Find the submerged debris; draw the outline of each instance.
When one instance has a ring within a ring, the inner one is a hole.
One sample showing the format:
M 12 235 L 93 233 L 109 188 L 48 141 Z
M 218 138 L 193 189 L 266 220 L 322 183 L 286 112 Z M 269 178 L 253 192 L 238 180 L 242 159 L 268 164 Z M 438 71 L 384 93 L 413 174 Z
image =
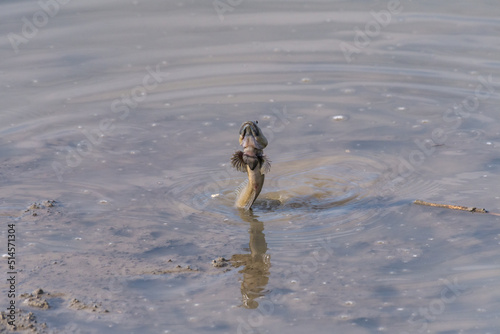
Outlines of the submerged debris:
M 212 260 L 212 263 L 213 267 L 219 268 L 228 266 L 229 262 L 229 260 L 228 260 L 223 257 L 219 257 L 216 259 Z
M 43 202 L 43 205 L 46 207 L 54 207 L 54 206 L 56 202 L 55 200 L 47 200 Z
M 414 204 L 428 206 L 443 208 L 466 211 L 470 212 L 483 213 L 488 213 L 487 209 L 482 209 L 474 207 L 469 207 L 453 205 L 443 204 L 434 203 L 430 202 L 426 202 L 421 200 L 416 200 L 415 199 Z
M 155 269 L 142 272 L 141 274 L 146 275 L 159 275 L 174 274 L 178 274 L 194 272 L 199 272 L 199 269 L 195 268 L 193 268 L 189 265 L 184 266 L 178 265 L 177 265 L 173 268 L 167 268 Z M 172 262 L 172 260 L 171 259 L 166 262 Z
M 41 309 L 46 310 L 50 308 L 50 306 L 46 299 L 42 296 L 46 293 L 40 288 L 35 289 L 31 294 L 25 293 L 20 295 L 21 298 L 25 298 L 25 299 L 24 303 L 29 306 L 32 307 Z
M 27 313 L 23 310 L 19 310 L 16 315 L 15 325 L 13 327 L 9 322 L 10 320 L 8 316 L 7 312 L 2 311 L 0 314 L 0 333 L 17 332 L 23 332 L 28 331 L 31 333 L 44 333 L 47 327 L 46 323 L 39 324 L 35 316 L 32 312 Z
M 47 212 L 49 212 L 49 208 L 53 208 L 57 202 L 54 200 L 46 200 L 41 203 L 39 203 L 35 202 L 31 204 L 26 208 L 25 213 L 30 212 L 32 216 L 38 216 L 38 210 L 47 209 Z
M 74 298 L 70 301 L 69 305 L 69 309 L 70 308 L 78 310 L 85 310 L 98 313 L 106 313 L 110 312 L 106 309 L 103 309 L 101 303 L 96 303 L 86 304 L 75 298 Z

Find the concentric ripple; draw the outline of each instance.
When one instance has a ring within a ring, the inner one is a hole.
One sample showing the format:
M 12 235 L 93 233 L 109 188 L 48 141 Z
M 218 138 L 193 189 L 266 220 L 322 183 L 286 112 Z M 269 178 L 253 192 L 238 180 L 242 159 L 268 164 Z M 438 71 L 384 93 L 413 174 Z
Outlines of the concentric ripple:
M 395 169 L 396 158 L 380 157 L 375 158 L 351 155 L 341 155 L 320 158 L 303 157 L 299 160 L 285 161 L 274 164 L 272 173 L 267 177 L 262 193 L 254 205 L 251 219 L 263 222 L 267 231 L 271 231 L 275 242 L 311 242 L 330 235 L 365 229 L 377 215 L 382 215 L 389 203 L 391 198 L 382 196 L 390 186 L 390 171 Z M 224 169 L 220 171 L 199 172 L 191 173 L 172 184 L 168 196 L 184 214 L 197 212 L 208 217 L 219 216 L 222 224 L 245 224 L 249 216 L 242 215 L 232 206 L 236 197 L 234 190 L 245 178 L 244 174 Z

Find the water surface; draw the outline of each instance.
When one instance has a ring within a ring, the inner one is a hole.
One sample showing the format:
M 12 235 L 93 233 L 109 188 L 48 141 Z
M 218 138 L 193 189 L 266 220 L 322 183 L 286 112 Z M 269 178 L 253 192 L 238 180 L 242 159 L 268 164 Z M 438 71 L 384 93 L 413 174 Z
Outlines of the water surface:
M 162 2 L 146 1 L 72 1 L 44 11 L 36 1 L 2 3 L 1 120 L 2 237 L 6 240 L 7 222 L 17 224 L 18 293 L 30 292 L 39 287 L 60 297 L 49 299 L 49 311 L 23 306 L 54 332 L 124 333 L 274 333 L 285 328 L 288 332 L 397 333 L 494 333 L 499 325 L 499 217 L 411 205 L 414 199 L 480 207 L 500 213 L 498 186 L 500 181 L 499 146 L 500 11 L 494 2 L 440 2 L 328 1 L 206 2 L 188 1 Z M 273 166 L 252 213 L 241 213 L 233 208 L 234 190 L 246 176 L 230 168 L 229 158 L 238 147 L 239 124 L 256 119 L 270 143 L 265 151 Z M 68 308 L 71 298 L 107 309 L 107 313 Z M 56 207 L 25 213 L 26 206 L 49 199 L 57 200 Z M 215 269 L 210 262 L 220 256 L 232 261 L 230 266 Z

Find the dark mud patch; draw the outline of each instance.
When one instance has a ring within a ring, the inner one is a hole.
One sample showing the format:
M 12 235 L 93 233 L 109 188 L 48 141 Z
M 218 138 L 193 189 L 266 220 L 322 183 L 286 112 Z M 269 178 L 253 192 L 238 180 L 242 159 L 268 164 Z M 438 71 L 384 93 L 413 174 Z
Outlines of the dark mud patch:
M 61 213 L 55 209 L 57 204 L 58 203 L 54 200 L 46 200 L 42 202 L 35 202 L 31 204 L 23 211 L 22 215 L 24 216 L 28 215 L 31 216 L 48 215 L 56 213 Z
M 13 332 L 26 333 L 49 333 L 51 332 L 46 323 L 39 323 L 37 316 L 40 317 L 42 313 L 38 314 L 37 312 L 51 312 L 51 310 L 58 309 L 56 312 L 62 311 L 60 306 L 65 305 L 67 309 L 104 314 L 110 312 L 99 302 L 92 302 L 86 303 L 75 298 L 69 297 L 66 293 L 50 292 L 45 292 L 42 288 L 38 288 L 30 293 L 24 293 L 19 296 L 23 301 L 23 305 L 33 310 L 19 309 L 15 316 L 14 322 L 11 316 L 10 318 L 8 313 L 2 311 L 0 317 L 0 333 L 9 333 Z
M 103 308 L 101 303 L 93 303 L 87 304 L 75 298 L 73 298 L 69 303 L 69 308 L 77 310 L 82 310 L 99 313 L 109 313 L 109 311 L 108 310 Z
M 230 263 L 229 260 L 228 260 L 223 257 L 219 257 L 213 260 L 212 261 L 212 266 L 216 268 L 220 268 L 227 267 L 229 264 Z
M 31 307 L 46 310 L 50 308 L 50 306 L 47 300 L 47 298 L 56 298 L 61 296 L 63 294 L 54 294 L 46 293 L 40 288 L 35 289 L 32 293 L 25 293 L 20 295 L 20 299 L 21 298 L 25 299 L 23 303 Z
M 23 310 L 19 310 L 19 311 L 16 315 L 15 324 L 14 326 L 10 324 L 10 319 L 7 314 L 7 313 L 2 311 L 0 315 L 0 333 L 18 332 L 21 333 L 46 333 L 47 325 L 44 323 L 38 323 L 36 316 L 31 312 L 27 312 Z
M 200 272 L 198 271 L 200 270 L 191 268 L 192 267 L 188 265 L 184 267 L 180 265 L 178 265 L 173 268 L 157 269 L 149 270 L 142 273 L 142 274 L 147 275 L 155 275 L 176 274 L 183 273 L 196 272 Z

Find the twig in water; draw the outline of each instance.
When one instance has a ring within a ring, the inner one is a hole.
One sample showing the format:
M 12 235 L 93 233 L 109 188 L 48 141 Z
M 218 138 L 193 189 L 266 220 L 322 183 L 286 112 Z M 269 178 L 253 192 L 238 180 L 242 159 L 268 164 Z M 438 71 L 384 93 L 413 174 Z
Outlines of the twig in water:
M 500 216 L 500 214 L 488 212 L 486 209 L 482 209 L 474 207 L 470 207 L 460 206 L 454 205 L 442 204 L 427 202 L 420 200 L 415 200 L 414 203 L 420 205 L 436 207 L 452 209 L 479 213 L 488 213 L 494 215 Z

